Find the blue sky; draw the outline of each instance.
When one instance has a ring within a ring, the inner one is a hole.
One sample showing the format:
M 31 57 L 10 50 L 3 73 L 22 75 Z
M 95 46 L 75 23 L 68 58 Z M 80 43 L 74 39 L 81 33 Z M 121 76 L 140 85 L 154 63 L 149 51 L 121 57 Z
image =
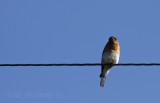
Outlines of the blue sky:
M 0 63 L 84 63 L 101 62 L 101 54 L 109 36 L 113 35 L 119 38 L 121 49 L 120 63 L 141 63 L 160 62 L 160 54 L 159 56 L 160 49 L 159 45 L 160 41 L 160 18 L 160 5 L 159 7 L 160 1 L 156 0 L 86 0 L 0 0 L 0 48 L 1 46 L 0 55 Z M 0 67 L 0 102 L 7 103 L 54 103 L 90 103 L 105 102 L 114 103 L 118 102 L 123 103 L 152 103 L 150 102 L 158 103 L 160 102 L 159 98 L 160 92 L 160 84 L 159 80 L 160 76 L 160 71 L 159 67 L 114 67 L 110 73 L 104 88 L 99 88 L 99 79 L 100 67 L 94 67 Z

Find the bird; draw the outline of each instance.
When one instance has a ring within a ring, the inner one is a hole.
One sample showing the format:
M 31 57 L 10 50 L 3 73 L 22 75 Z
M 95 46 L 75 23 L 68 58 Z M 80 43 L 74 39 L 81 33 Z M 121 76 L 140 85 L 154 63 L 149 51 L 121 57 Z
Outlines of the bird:
M 106 78 L 106 77 L 108 74 L 110 70 L 113 66 L 113 64 L 118 64 L 120 55 L 120 45 L 118 39 L 114 36 L 110 36 L 112 37 L 109 37 L 108 41 L 103 50 L 101 62 L 102 65 L 101 66 L 100 81 L 100 87 L 104 87 L 105 82 Z

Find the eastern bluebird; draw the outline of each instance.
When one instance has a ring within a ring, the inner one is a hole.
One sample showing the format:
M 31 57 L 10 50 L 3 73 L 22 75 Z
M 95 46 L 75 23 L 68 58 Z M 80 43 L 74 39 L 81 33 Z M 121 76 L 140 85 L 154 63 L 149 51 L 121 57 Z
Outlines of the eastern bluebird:
M 108 41 L 103 51 L 102 58 L 101 64 L 102 62 L 101 71 L 100 78 L 101 78 L 100 82 L 100 86 L 103 87 L 104 87 L 105 79 L 106 79 L 105 74 L 108 75 L 109 72 L 112 66 L 113 65 L 102 65 L 105 64 L 117 64 L 119 62 L 120 52 L 120 46 L 118 41 L 116 37 L 112 36 L 108 39 Z

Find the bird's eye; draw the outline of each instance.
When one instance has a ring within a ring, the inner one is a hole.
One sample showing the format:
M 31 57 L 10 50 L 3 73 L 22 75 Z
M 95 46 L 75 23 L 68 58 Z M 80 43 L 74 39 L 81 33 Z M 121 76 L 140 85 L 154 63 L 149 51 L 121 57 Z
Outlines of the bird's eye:
M 114 37 L 114 40 L 116 40 L 118 39 Z
M 117 38 L 113 36 L 112 35 L 109 39 L 109 41 L 114 41 L 112 40 L 117 41 Z

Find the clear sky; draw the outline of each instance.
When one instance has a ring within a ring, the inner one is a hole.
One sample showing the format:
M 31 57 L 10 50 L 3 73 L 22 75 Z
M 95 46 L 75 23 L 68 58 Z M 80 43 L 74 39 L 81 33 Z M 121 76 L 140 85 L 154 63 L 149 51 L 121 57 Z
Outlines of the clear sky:
M 156 0 L 0 0 L 0 63 L 87 63 L 101 62 L 101 54 L 109 36 L 114 35 L 119 39 L 121 47 L 121 52 L 120 63 L 141 63 L 160 62 L 160 56 L 160 1 Z M 160 103 L 160 67 L 114 67 L 110 73 L 104 88 L 99 88 L 99 80 L 100 66 L 94 67 L 0 67 L 0 102 L 3 103 L 98 103 L 96 102 L 105 103 Z

